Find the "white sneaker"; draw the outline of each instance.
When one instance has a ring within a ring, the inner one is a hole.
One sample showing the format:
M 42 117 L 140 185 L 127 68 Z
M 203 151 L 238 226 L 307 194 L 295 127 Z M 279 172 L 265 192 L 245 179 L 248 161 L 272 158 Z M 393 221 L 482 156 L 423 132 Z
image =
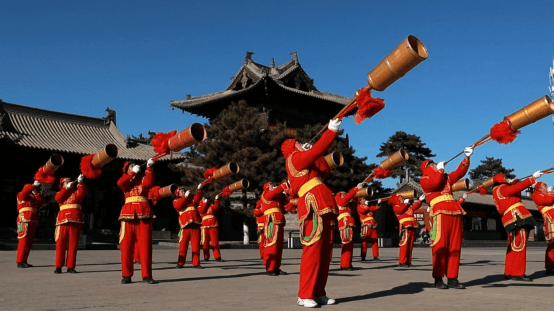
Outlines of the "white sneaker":
M 337 302 L 333 299 L 329 298 L 326 296 L 322 296 L 320 297 L 316 297 L 315 300 L 318 303 L 322 305 L 332 305 L 336 303 Z
M 318 303 L 315 300 L 311 299 L 304 299 L 298 298 L 297 303 L 297 305 L 306 307 L 307 308 L 313 308 L 318 307 Z

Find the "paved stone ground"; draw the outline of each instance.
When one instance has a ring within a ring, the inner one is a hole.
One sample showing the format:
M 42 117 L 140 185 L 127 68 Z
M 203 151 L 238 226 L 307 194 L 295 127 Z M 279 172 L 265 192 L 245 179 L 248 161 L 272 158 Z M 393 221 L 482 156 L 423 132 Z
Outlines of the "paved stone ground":
M 1 310 L 307 310 L 295 305 L 301 249 L 284 249 L 282 269 L 290 275 L 275 277 L 264 275 L 264 269 L 256 249 L 223 249 L 222 254 L 226 262 L 203 262 L 204 269 L 192 269 L 188 261 L 184 269 L 176 269 L 177 249 L 172 247 L 155 246 L 153 258 L 154 278 L 161 283 L 152 286 L 140 282 L 140 265 L 136 265 L 132 284 L 122 285 L 118 250 L 82 250 L 78 251 L 77 274 L 55 274 L 53 265 L 55 254 L 53 250 L 32 250 L 28 261 L 35 266 L 27 269 L 17 269 L 15 262 L 15 251 L 0 251 L 0 304 Z M 413 268 L 401 269 L 397 267 L 398 248 L 380 248 L 382 262 L 361 262 L 359 257 L 354 258 L 355 271 L 340 271 L 339 264 L 340 249 L 335 248 L 327 290 L 329 297 L 337 299 L 338 305 L 320 307 L 324 310 L 552 310 L 553 303 L 554 277 L 543 277 L 545 248 L 532 247 L 528 251 L 527 274 L 535 279 L 532 283 L 503 281 L 504 248 L 463 248 L 462 253 L 462 265 L 460 271 L 460 281 L 468 287 L 464 290 L 439 290 L 432 287 L 431 268 L 431 252 L 429 248 L 414 248 Z

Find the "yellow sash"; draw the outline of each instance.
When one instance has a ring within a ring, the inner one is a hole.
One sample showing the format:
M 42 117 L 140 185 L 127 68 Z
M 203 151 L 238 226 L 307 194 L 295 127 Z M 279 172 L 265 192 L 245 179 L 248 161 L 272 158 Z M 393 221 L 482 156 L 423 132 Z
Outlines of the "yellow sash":
M 345 217 L 350 216 L 352 215 L 348 212 L 344 212 L 346 213 L 341 213 L 337 218 L 337 220 L 339 220 Z
M 401 224 L 407 221 L 415 221 L 414 217 L 405 217 L 407 218 L 403 218 L 399 220 L 400 225 Z
M 76 208 L 81 209 L 81 205 L 79 204 L 68 204 L 60 206 L 60 211 L 68 209 Z
M 203 217 L 202 216 L 202 221 L 213 218 L 215 217 L 212 215 L 208 215 Z
M 142 196 L 132 196 L 125 199 L 125 201 L 126 205 L 127 203 L 142 202 L 148 202 L 148 199 L 146 197 Z
M 181 215 L 186 212 L 196 210 L 196 207 L 190 206 L 192 207 L 188 207 L 186 210 L 182 211 L 179 212 L 179 215 Z
M 445 195 L 442 195 L 437 197 L 432 200 L 431 199 L 430 206 L 432 207 L 438 203 L 441 202 L 449 200 L 454 200 L 453 196 L 449 194 Z
M 23 207 L 25 208 L 21 208 L 18 213 L 21 213 L 29 211 L 36 212 L 37 212 L 37 209 L 36 208 L 28 207 Z
M 543 214 L 547 213 L 546 212 L 551 210 L 554 209 L 554 206 L 545 206 L 541 212 Z
M 321 177 L 317 177 L 313 178 L 301 186 L 298 192 L 299 197 L 301 197 L 305 195 L 305 194 L 316 186 L 323 183 L 320 178 Z
M 510 206 L 503 214 L 504 215 L 505 215 L 510 212 L 517 207 L 521 206 L 525 206 L 520 202 L 519 202 L 517 203 L 516 203 Z
M 264 215 L 269 215 L 269 214 L 281 212 L 282 211 L 278 208 L 271 208 L 267 210 L 264 213 Z

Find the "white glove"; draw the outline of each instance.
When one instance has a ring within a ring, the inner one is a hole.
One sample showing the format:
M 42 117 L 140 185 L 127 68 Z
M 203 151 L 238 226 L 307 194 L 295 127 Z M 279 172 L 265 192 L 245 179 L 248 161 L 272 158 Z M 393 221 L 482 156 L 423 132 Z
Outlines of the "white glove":
M 429 208 L 428 206 L 426 211 L 429 213 L 430 211 L 430 206 Z
M 70 182 L 67 184 L 67 188 L 71 188 L 72 187 L 74 182 Z
M 408 204 L 409 203 L 409 199 L 405 199 L 404 202 L 404 204 Z
M 216 195 L 215 198 L 215 200 L 218 200 L 219 199 L 219 195 Z
M 40 186 L 40 182 L 38 181 L 34 181 L 33 185 L 37 187 Z
M 445 163 L 446 162 L 439 162 L 436 167 L 437 167 L 437 170 L 441 170 L 442 168 L 444 171 Z
M 473 154 L 474 150 L 472 147 L 467 147 L 464 149 L 464 153 L 466 157 L 470 157 Z
M 204 197 L 203 202 L 206 203 L 207 201 L 206 197 L 205 199 Z
M 339 129 L 342 122 L 342 120 L 338 119 L 331 119 L 328 125 L 328 129 L 333 130 L 331 131 L 337 132 Z
M 369 201 L 367 200 L 363 203 L 367 206 L 369 206 Z
M 84 180 L 84 176 L 81 174 L 80 174 L 77 179 L 78 184 L 79 183 L 83 181 Z
M 302 148 L 306 151 L 312 148 L 312 144 L 308 143 L 304 143 L 302 146 Z
M 132 170 L 136 175 L 136 173 L 140 172 L 140 167 L 139 165 L 134 165 L 136 166 L 133 166 Z
M 198 190 L 201 190 L 203 187 L 204 186 L 200 183 L 197 187 Z
M 465 192 L 462 196 L 463 199 L 466 200 L 468 196 L 467 192 Z
M 152 159 L 151 157 L 150 159 L 148 159 L 147 163 L 147 167 L 152 167 L 154 164 L 155 163 Z
M 424 201 L 425 199 L 425 194 L 422 194 L 419 198 L 420 201 Z
M 507 180 L 508 184 L 512 184 L 513 180 L 514 179 L 509 179 Z
M 547 192 L 552 192 L 554 188 L 554 186 L 549 186 L 551 187 L 547 187 Z
M 536 179 L 541 177 L 543 174 L 541 171 L 536 171 L 532 176 Z
M 377 203 L 380 204 L 382 202 L 381 198 L 380 200 L 379 198 Z
M 185 197 L 188 197 L 190 195 L 191 191 L 189 190 L 188 189 L 185 193 Z
M 363 183 L 358 183 L 357 186 L 358 189 L 362 189 L 365 185 L 365 183 L 361 182 Z

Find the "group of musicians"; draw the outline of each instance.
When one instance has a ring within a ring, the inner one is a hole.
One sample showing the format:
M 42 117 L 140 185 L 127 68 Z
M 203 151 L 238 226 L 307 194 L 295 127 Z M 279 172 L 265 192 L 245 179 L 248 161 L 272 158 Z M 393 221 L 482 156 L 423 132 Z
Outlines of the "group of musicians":
M 341 123 L 341 119 L 333 119 L 328 123 L 328 128 L 313 145 L 301 143 L 293 139 L 286 139 L 281 146 L 288 177 L 280 184 L 266 182 L 254 212 L 258 225 L 260 253 L 268 275 L 277 276 L 287 274 L 280 269 L 284 239 L 285 211 L 297 212 L 302 246 L 297 304 L 307 308 L 336 303 L 325 292 L 332 255 L 332 234 L 334 223 L 338 228 L 342 242 L 340 269 L 352 271 L 354 220 L 351 214 L 356 210 L 360 217 L 362 242 L 361 251 L 362 262 L 366 259 L 368 244 L 372 245 L 373 259 L 379 260 L 376 223 L 373 214 L 382 200 L 372 207 L 364 198 L 355 198 L 356 193 L 365 186 L 362 182 L 350 190 L 334 194 L 324 182 L 331 170 L 324 157 L 337 136 Z M 420 182 L 424 194 L 411 203 L 400 195 L 394 194 L 387 199 L 399 221 L 400 237 L 399 266 L 410 267 L 417 223 L 413 213 L 427 200 L 429 211 L 432 254 L 432 275 L 437 289 L 465 289 L 458 279 L 463 230 L 462 217 L 465 213 L 461 206 L 468 194 L 457 200 L 452 196 L 452 185 L 467 173 L 473 148 L 464 149 L 465 157 L 454 172 L 445 173 L 445 162 L 422 161 L 422 176 Z M 544 226 L 548 244 L 545 263 L 546 275 L 554 275 L 554 193 L 550 193 L 545 183 L 535 181 L 544 173 L 538 171 L 523 180 L 508 180 L 501 174 L 494 176 L 492 194 L 508 236 L 508 247 L 505 263 L 505 279 L 532 281 L 525 273 L 527 238 L 530 229 L 535 226 L 535 222 L 527 208 L 521 203 L 521 192 L 535 183 L 535 189 L 532 198 L 544 216 Z M 119 218 L 121 225 L 119 239 L 121 253 L 122 275 L 121 284 L 131 283 L 134 260 L 140 259 L 142 281 L 149 284 L 157 283 L 152 277 L 152 222 L 154 214 L 148 199 L 148 192 L 156 183 L 153 159 L 149 159 L 144 170 L 140 165 L 130 162 L 124 164 L 123 173 L 117 184 L 126 196 Z M 200 248 L 204 250 L 204 260 L 209 261 L 210 241 L 215 261 L 223 261 L 219 249 L 217 220 L 214 215 L 220 208 L 220 197 L 230 196 L 227 192 L 216 196 L 211 204 L 203 195 L 205 184 L 201 182 L 194 191 L 180 187 L 175 191 L 173 205 L 179 216 L 179 247 L 177 268 L 184 267 L 189 241 L 192 252 L 192 266 L 200 269 Z M 68 177 L 61 178 L 55 198 L 59 206 L 55 235 L 56 247 L 55 274 L 62 273 L 62 267 L 66 265 L 68 273 L 75 273 L 76 255 L 83 219 L 81 207 L 88 190 L 82 174 L 74 181 Z M 27 261 L 33 242 L 38 220 L 38 209 L 46 202 L 39 190 L 40 183 L 36 181 L 32 184 L 26 184 L 17 196 L 17 224 L 19 241 L 16 262 L 19 268 L 31 267 Z M 288 200 L 282 200 L 281 194 L 285 194 Z

